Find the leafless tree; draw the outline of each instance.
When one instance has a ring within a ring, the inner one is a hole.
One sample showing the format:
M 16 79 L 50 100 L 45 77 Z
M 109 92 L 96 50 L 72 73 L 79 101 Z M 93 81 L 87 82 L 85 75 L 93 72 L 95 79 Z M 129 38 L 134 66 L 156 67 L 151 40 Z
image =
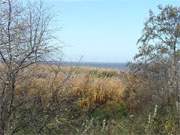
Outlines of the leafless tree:
M 25 3 L 19 0 L 0 0 L 0 75 L 0 117 L 0 135 L 3 135 L 8 127 L 9 122 L 14 109 L 16 107 L 15 103 L 16 95 L 16 83 L 20 73 L 28 67 L 33 64 L 39 61 L 50 51 L 50 47 L 49 42 L 52 37 L 50 34 L 49 24 L 52 18 L 47 14 L 45 8 L 44 10 L 42 2 L 37 3 L 25 2 Z

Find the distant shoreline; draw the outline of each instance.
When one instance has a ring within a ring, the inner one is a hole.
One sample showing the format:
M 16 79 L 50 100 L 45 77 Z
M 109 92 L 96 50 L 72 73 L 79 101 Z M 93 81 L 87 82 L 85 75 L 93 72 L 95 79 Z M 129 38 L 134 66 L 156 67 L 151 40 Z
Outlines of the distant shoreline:
M 46 62 L 41 62 L 39 63 L 54 64 L 59 64 L 63 66 L 71 66 L 82 67 L 86 67 L 101 68 L 114 69 L 123 70 L 127 70 L 128 68 L 127 63 L 110 63 L 106 62 L 108 63 L 104 62 L 75 62 L 59 61 L 48 61 Z

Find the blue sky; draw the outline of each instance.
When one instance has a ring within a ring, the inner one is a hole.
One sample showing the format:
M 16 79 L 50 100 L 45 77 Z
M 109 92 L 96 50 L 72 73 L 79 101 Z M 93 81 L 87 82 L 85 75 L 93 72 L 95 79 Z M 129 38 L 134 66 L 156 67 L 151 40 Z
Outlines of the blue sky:
M 150 9 L 157 11 L 157 5 L 162 4 L 162 5 L 169 4 L 180 6 L 180 0 L 45 0 L 47 5 L 51 8 L 52 12 L 56 17 L 54 25 L 62 29 L 56 33 L 58 39 L 62 41 L 64 60 L 73 61 L 79 61 L 81 58 L 81 61 L 96 62 L 126 62 L 131 60 L 133 56 L 137 53 L 137 47 L 136 43 L 141 34 L 145 20 L 148 18 L 148 13 Z

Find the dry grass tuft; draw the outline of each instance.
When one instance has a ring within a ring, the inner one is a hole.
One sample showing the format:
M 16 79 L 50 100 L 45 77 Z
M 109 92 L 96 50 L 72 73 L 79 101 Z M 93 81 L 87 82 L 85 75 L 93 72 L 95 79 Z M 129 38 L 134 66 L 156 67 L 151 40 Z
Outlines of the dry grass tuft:
M 33 96 L 40 95 L 44 103 L 47 103 L 49 98 L 53 96 L 52 95 L 55 91 L 59 91 L 55 94 L 63 94 L 66 96 L 76 97 L 77 101 L 75 102 L 83 109 L 88 109 L 92 107 L 93 106 L 100 105 L 104 104 L 109 101 L 121 102 L 121 98 L 122 92 L 123 92 L 125 87 L 120 78 L 118 77 L 120 76 L 118 71 L 112 70 L 89 68 L 81 68 L 59 67 L 55 66 L 37 65 L 39 66 L 35 66 L 31 72 L 28 72 L 30 78 L 23 82 L 19 82 L 19 84 L 17 88 L 17 93 L 20 94 L 25 94 L 29 96 Z

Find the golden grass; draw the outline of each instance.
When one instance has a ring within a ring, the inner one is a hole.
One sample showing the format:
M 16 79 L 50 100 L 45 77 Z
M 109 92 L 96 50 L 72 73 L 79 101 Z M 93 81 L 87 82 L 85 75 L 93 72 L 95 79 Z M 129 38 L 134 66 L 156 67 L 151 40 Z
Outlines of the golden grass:
M 119 71 L 107 69 L 109 70 L 104 69 L 86 68 L 77 68 L 65 67 L 51 66 L 43 65 L 39 65 L 32 68 L 31 72 L 28 72 L 29 77 L 26 81 L 20 82 L 18 86 L 17 87 L 17 93 L 21 95 L 22 89 L 27 90 L 28 95 L 32 96 L 37 95 L 41 95 L 42 99 L 47 103 L 50 96 L 51 97 L 53 93 L 53 92 L 58 91 L 58 94 L 63 94 L 66 96 L 73 96 L 77 98 L 77 99 L 76 103 L 83 109 L 87 109 L 97 104 L 99 105 L 104 104 L 109 101 L 121 102 L 121 98 L 122 92 L 123 92 L 125 87 L 119 77 L 120 75 Z

